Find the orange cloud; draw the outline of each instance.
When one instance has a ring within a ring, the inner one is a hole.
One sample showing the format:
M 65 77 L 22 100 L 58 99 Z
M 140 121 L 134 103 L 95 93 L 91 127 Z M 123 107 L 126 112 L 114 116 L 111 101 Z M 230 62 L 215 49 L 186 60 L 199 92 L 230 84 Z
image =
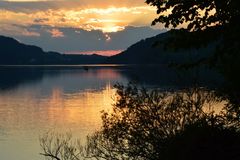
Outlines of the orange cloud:
M 48 30 L 48 32 L 52 34 L 50 35 L 54 38 L 64 37 L 63 31 L 62 33 L 60 30 L 56 29 L 51 29 L 53 30 Z
M 50 9 L 46 11 L 38 11 L 30 13 L 18 12 L 3 10 L 0 9 L 0 25 L 4 23 L 7 24 L 11 24 L 32 25 L 36 24 L 41 25 L 46 25 L 54 27 L 68 27 L 79 28 L 87 30 L 100 30 L 104 32 L 116 32 L 124 29 L 125 27 L 130 25 L 135 26 L 144 26 L 149 25 L 155 16 L 155 9 L 149 6 L 125 7 L 115 7 L 111 7 L 99 8 L 87 8 L 83 9 L 79 8 L 73 9 L 58 9 L 56 10 Z M 55 30 L 53 35 L 57 35 L 59 37 L 64 36 L 60 33 Z M 1 25 L 0 28 L 1 31 Z

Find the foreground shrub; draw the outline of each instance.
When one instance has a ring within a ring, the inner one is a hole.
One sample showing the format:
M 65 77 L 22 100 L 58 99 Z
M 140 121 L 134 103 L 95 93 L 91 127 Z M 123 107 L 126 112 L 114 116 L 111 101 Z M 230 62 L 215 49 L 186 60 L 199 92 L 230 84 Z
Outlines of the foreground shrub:
M 191 89 L 186 91 L 172 92 L 164 92 L 157 90 L 147 90 L 143 88 L 140 89 L 132 84 L 125 87 L 121 85 L 116 85 L 116 100 L 111 113 L 103 112 L 102 117 L 103 124 L 101 130 L 88 137 L 87 145 L 75 152 L 71 152 L 74 156 L 73 160 L 86 158 L 97 159 L 119 160 L 132 159 L 146 160 L 167 159 L 211 159 L 215 157 L 229 159 L 240 158 L 237 153 L 240 148 L 240 137 L 238 131 L 238 121 L 228 121 L 227 112 L 223 110 L 217 114 L 214 111 L 213 104 L 218 103 L 219 100 L 214 93 L 203 89 Z M 59 154 L 53 158 L 65 159 Z M 45 153 L 46 150 L 46 146 L 42 148 Z M 49 150 L 53 153 L 56 152 Z M 49 141 L 47 138 L 45 141 Z

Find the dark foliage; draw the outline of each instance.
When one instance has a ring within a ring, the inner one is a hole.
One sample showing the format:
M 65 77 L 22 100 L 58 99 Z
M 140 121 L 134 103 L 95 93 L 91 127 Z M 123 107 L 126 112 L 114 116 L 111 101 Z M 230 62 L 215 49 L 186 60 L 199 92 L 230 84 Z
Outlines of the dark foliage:
M 240 140 L 240 134 L 236 130 L 224 128 L 222 125 L 209 125 L 204 121 L 200 121 L 200 122 L 187 126 L 183 132 L 178 134 L 174 137 L 173 137 L 171 141 L 168 145 L 167 149 L 164 153 L 164 159 L 171 160 L 177 160 L 175 159 L 182 160 L 214 160 L 212 159 L 224 160 L 228 159 L 231 160 L 235 160 L 240 158 L 239 152 L 240 146 L 239 144 Z
M 224 99 L 228 99 L 231 103 L 231 110 L 239 110 L 239 101 L 240 91 L 239 83 L 240 57 L 240 31 L 239 33 L 240 23 L 239 19 L 240 15 L 240 0 L 146 0 L 147 4 L 157 7 L 157 13 L 159 16 L 154 20 L 152 24 L 161 23 L 165 24 L 166 27 L 180 27 L 180 25 L 184 23 L 187 27 L 184 29 L 174 31 L 174 36 L 170 37 L 165 43 L 166 49 L 178 49 L 176 50 L 191 48 L 193 47 L 198 48 L 211 44 L 215 44 L 211 54 L 207 57 L 202 56 L 200 59 L 198 55 L 196 55 L 192 62 L 178 65 L 179 66 L 187 69 L 204 64 L 218 70 L 222 74 L 225 79 L 226 83 L 219 91 L 219 95 Z M 204 52 L 198 54 L 205 54 Z
M 234 160 L 240 158 L 239 152 L 240 144 L 239 121 L 230 118 L 224 107 L 220 112 L 214 112 L 220 109 L 212 106 L 220 101 L 215 95 L 215 93 L 200 88 L 172 93 L 168 92 L 162 92 L 155 90 L 140 89 L 133 85 L 125 87 L 121 85 L 116 85 L 117 93 L 116 98 L 116 102 L 113 107 L 113 111 L 109 113 L 103 112 L 102 118 L 103 124 L 101 130 L 88 137 L 88 141 L 86 147 L 74 147 L 73 143 L 69 139 L 52 135 L 41 139 L 41 145 L 43 149 L 42 155 L 58 160 L 96 159 L 119 160 L 154 160 L 158 159 L 167 160 L 173 160 L 178 159 L 183 160 L 204 159 L 208 160 L 217 159 L 225 159 Z
M 153 21 L 153 25 L 157 23 L 164 23 L 167 28 L 171 25 L 174 27 L 176 27 L 184 23 L 188 23 L 187 29 L 191 31 L 196 31 L 205 29 L 214 26 L 214 27 L 219 26 L 226 26 L 226 25 L 238 23 L 240 14 L 239 10 L 240 2 L 237 0 L 146 0 L 147 4 L 157 7 L 157 13 L 160 16 Z
M 223 112 L 216 114 L 210 104 L 218 102 L 218 98 L 216 98 L 215 94 L 201 89 L 195 89 L 184 92 L 174 93 L 161 93 L 158 91 L 148 91 L 144 89 L 139 89 L 133 86 L 124 87 L 118 84 L 117 89 L 117 101 L 113 108 L 113 113 L 103 113 L 103 126 L 102 130 L 89 139 L 89 144 L 90 148 L 87 153 L 94 157 L 103 157 L 106 159 L 150 159 L 154 160 L 159 159 L 211 159 L 214 157 L 221 159 L 229 159 L 240 158 L 238 153 L 240 138 L 240 134 L 236 131 L 239 125 L 239 121 L 229 121 L 225 113 Z M 209 105 L 211 109 L 207 111 L 203 107 Z
M 236 64 L 239 60 L 239 48 L 240 44 L 239 39 L 240 34 L 239 30 L 240 22 L 239 24 L 240 10 L 240 2 L 237 0 L 146 0 L 147 4 L 157 7 L 157 13 L 160 16 L 154 20 L 152 24 L 161 23 L 165 24 L 165 27 L 178 27 L 184 23 L 188 27 L 181 31 L 178 31 L 178 33 L 174 38 L 169 40 L 170 42 L 166 43 L 169 48 L 190 48 L 193 46 L 197 47 L 218 41 L 218 44 L 215 53 L 215 55 L 210 58 L 204 60 L 211 64 L 225 64 L 226 59 L 228 64 L 230 61 Z M 238 58 L 233 60 L 232 57 Z M 239 64 L 237 67 L 239 68 Z

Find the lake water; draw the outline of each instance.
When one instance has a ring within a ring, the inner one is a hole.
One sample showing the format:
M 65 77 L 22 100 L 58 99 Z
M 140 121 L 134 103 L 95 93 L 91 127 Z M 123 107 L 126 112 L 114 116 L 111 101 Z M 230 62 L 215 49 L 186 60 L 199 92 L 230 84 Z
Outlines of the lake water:
M 36 66 L 38 67 L 28 66 L 19 67 L 15 66 L 0 67 L 0 160 L 39 160 L 44 158 L 40 156 L 39 136 L 49 131 L 66 132 L 71 131 L 74 137 L 84 138 L 98 129 L 101 125 L 100 111 L 105 110 L 110 110 L 113 103 L 113 97 L 115 93 L 113 85 L 117 83 L 127 84 L 130 81 L 149 87 L 156 87 L 164 90 L 168 89 L 179 88 L 192 84 L 196 75 L 201 85 L 208 84 L 208 86 L 216 85 L 215 77 L 217 76 L 207 71 L 199 71 L 191 73 L 180 73 L 174 70 L 169 70 L 164 67 L 157 68 L 147 67 L 120 66 L 114 65 L 104 66 L 99 65 L 90 67 L 80 66 Z

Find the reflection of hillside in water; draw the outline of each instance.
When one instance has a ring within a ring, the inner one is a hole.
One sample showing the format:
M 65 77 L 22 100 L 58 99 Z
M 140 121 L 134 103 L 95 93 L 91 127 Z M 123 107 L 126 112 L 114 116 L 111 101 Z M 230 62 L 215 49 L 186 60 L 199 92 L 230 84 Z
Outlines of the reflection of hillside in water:
M 165 89 L 169 89 L 186 88 L 194 86 L 198 86 L 210 88 L 214 88 L 219 86 L 223 81 L 223 78 L 215 71 L 204 68 L 198 69 L 200 68 L 197 68 L 189 70 L 183 70 L 172 68 L 163 65 L 161 66 L 131 66 L 121 72 L 124 76 L 128 77 L 129 80 L 138 83 L 148 86 L 148 85 Z
M 0 73 L 1 77 L 0 82 L 0 90 L 6 90 L 13 89 L 22 85 L 27 85 L 41 83 L 45 83 L 47 78 L 48 82 L 53 84 L 51 85 L 59 85 L 67 90 L 82 89 L 91 88 L 96 85 L 101 86 L 105 86 L 102 84 L 108 81 L 115 83 L 120 82 L 118 83 L 134 82 L 140 84 L 162 88 L 169 89 L 188 87 L 195 85 L 207 87 L 216 87 L 220 85 L 223 81 L 220 75 L 213 71 L 206 69 L 179 70 L 162 66 L 126 66 L 104 67 L 97 67 L 92 66 L 85 70 L 83 67 L 48 67 L 30 68 L 24 67 L 0 68 Z
M 16 159 L 17 154 L 19 160 L 32 159 L 38 159 L 37 156 L 40 151 L 38 141 L 39 135 L 53 129 L 58 132 L 64 132 L 71 131 L 73 135 L 84 140 L 87 135 L 93 132 L 101 126 L 101 110 L 110 110 L 111 106 L 113 102 L 112 97 L 116 91 L 108 84 L 99 90 L 81 90 L 74 92 L 69 92 L 61 88 L 57 85 L 53 86 L 46 91 L 47 86 L 41 88 L 43 84 L 35 86 L 30 85 L 26 86 L 24 85 L 14 90 L 14 92 L 0 92 L 0 149 L 1 147 L 0 154 L 3 159 Z M 12 150 L 15 150 L 15 154 L 11 154 Z
M 39 85 L 48 86 L 50 91 L 52 86 L 59 86 L 59 87 L 70 91 L 88 89 L 97 89 L 105 86 L 105 83 L 110 82 L 116 83 L 119 81 L 124 82 L 122 75 L 116 70 L 111 68 L 94 68 L 86 70 L 82 67 L 73 68 L 69 67 L 63 68 L 65 67 L 41 67 L 37 68 L 19 67 L 13 67 L 9 68 L 0 68 L 0 73 L 1 77 L 0 82 L 0 90 L 8 90 L 15 89 L 24 85 Z
M 33 83 L 38 81 L 42 79 L 43 77 L 43 71 L 39 70 L 32 69 L 18 68 L 0 68 L 0 77 L 1 75 L 0 82 L 0 90 L 6 90 L 14 88 L 18 86 L 19 85 L 27 83 Z

